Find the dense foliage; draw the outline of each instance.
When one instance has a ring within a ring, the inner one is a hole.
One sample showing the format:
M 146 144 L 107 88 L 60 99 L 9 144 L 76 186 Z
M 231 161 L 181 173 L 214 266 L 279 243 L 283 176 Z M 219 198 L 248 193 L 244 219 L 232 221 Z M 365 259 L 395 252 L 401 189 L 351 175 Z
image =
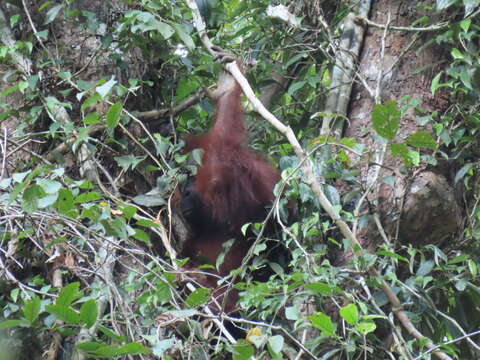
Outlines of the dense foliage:
M 446 93 L 449 105 L 444 111 L 427 112 L 418 99 L 408 97 L 377 104 L 371 114 L 371 127 L 392 157 L 400 159 L 400 172 L 410 173 L 447 162 L 452 170 L 452 181 L 462 197 L 464 228 L 446 244 L 383 243 L 372 249 L 355 251 L 323 209 L 300 169 L 301 164 L 286 139 L 246 105 L 251 147 L 278 165 L 283 174 L 272 215 L 277 230 L 264 236 L 261 224 L 248 225 L 257 237 L 250 262 L 223 281 L 240 280 L 233 286 L 240 290 L 240 312 L 232 322 L 246 331 L 235 344 L 228 342 L 203 309 L 209 298 L 209 289 L 184 290 L 177 270 L 187 260 L 170 258 L 165 246 L 175 237 L 171 195 L 196 171 L 200 156 L 182 154 L 182 135 L 205 131 L 215 108 L 203 91 L 214 84 L 221 67 L 202 46 L 192 21 L 191 9 L 182 1 L 149 0 L 104 2 L 93 9 L 89 0 L 36 2 L 10 1 L 0 6 L 0 119 L 2 123 L 0 185 L 0 358 L 12 360 L 79 351 L 89 358 L 162 358 L 223 359 L 230 355 L 235 359 L 293 359 L 299 352 L 322 359 L 390 358 L 427 359 L 433 354 L 399 325 L 380 284 L 385 279 L 400 299 L 414 325 L 452 358 L 477 359 L 480 351 L 474 335 L 480 330 L 480 285 L 478 275 L 480 226 L 479 185 L 479 98 L 480 92 L 479 1 L 441 0 L 416 4 L 430 16 L 422 16 L 411 26 L 426 27 L 440 23 L 421 46 L 439 46 L 449 53 L 429 87 L 430 94 Z M 300 3 L 291 7 L 300 26 L 294 27 L 267 15 L 268 1 L 231 1 L 197 0 L 211 42 L 243 58 L 249 65 L 245 76 L 259 96 L 271 85 L 276 74 L 283 77 L 282 88 L 267 102 L 271 112 L 292 129 L 312 161 L 330 203 L 346 223 L 361 227 L 364 216 L 354 211 L 365 190 L 360 170 L 369 164 L 368 147 L 358 139 L 319 136 L 325 100 L 329 88 L 336 44 L 342 34 L 341 22 L 350 11 L 347 2 L 319 1 L 318 17 L 306 15 L 314 9 Z M 414 112 L 416 123 L 430 126 L 431 131 L 418 131 L 405 138 L 398 136 L 403 115 Z M 267 241 L 279 242 L 288 249 L 289 258 L 269 259 Z M 265 281 L 257 281 L 253 275 L 261 267 L 271 274 Z M 173 110 L 192 96 L 197 98 L 189 107 Z M 352 255 L 340 265 L 337 260 L 345 253 Z M 370 268 L 379 269 L 378 276 L 371 276 Z M 146 112 L 157 109 L 153 117 Z

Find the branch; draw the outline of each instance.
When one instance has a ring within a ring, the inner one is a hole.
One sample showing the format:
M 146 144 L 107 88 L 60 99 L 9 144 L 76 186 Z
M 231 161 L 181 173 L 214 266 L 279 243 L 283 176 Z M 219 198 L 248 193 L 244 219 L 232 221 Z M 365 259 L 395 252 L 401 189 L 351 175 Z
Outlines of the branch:
M 354 21 L 368 25 L 374 27 L 382 29 L 388 28 L 390 30 L 402 31 L 413 32 L 428 32 L 440 30 L 447 28 L 451 24 L 448 22 L 444 22 L 436 24 L 426 27 L 412 27 L 396 26 L 392 26 L 388 24 L 378 24 L 363 16 L 355 16 Z
M 174 116 L 185 110 L 190 107 L 198 103 L 205 95 L 205 90 L 201 89 L 194 94 L 190 96 L 181 103 L 171 108 L 152 110 L 138 113 L 138 117 L 148 122 L 156 119 L 170 116 Z

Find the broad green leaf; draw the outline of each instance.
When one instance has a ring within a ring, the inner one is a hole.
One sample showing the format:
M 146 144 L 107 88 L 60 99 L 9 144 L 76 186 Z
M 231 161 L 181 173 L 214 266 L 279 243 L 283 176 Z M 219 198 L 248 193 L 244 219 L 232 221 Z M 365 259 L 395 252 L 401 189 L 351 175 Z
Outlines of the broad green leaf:
M 84 323 L 86 328 L 91 328 L 95 323 L 97 319 L 98 315 L 98 310 L 96 301 L 92 299 L 90 299 L 83 303 L 80 309 L 80 320 Z
M 431 90 L 432 96 L 434 96 L 437 89 L 443 87 L 450 87 L 452 86 L 452 82 L 442 83 L 440 83 L 440 80 L 443 73 L 443 71 L 441 71 L 433 78 L 431 86 Z
M 121 102 L 117 102 L 110 107 L 106 115 L 106 122 L 108 127 L 112 129 L 116 127 L 118 125 L 121 113 L 122 113 L 123 105 Z
M 468 163 L 465 165 L 459 170 L 458 171 L 455 176 L 454 182 L 456 183 L 462 179 L 472 167 L 472 164 L 470 163 Z
M 464 10 L 464 17 L 466 18 L 470 16 L 477 8 L 480 3 L 480 1 L 478 0 L 463 0 Z M 465 31 L 464 26 L 462 26 L 463 21 L 459 24 L 466 33 L 468 29 L 468 26 L 466 30 Z M 464 19 L 464 21 L 467 20 L 471 20 L 471 18 L 467 18 L 469 19 Z
M 149 354 L 150 352 L 151 351 L 140 343 L 136 342 L 134 342 L 121 346 L 118 350 L 118 354 L 120 355 L 133 354 Z
M 459 49 L 455 48 L 451 50 L 451 54 L 454 59 L 464 59 L 464 55 L 463 54 Z
M 150 242 L 150 237 L 146 232 L 142 230 L 137 228 L 136 230 L 135 228 L 135 234 L 134 232 L 133 237 L 137 240 L 142 242 L 148 245 L 152 242 Z
M 102 199 L 102 197 L 99 193 L 93 192 L 88 192 L 80 194 L 75 198 L 75 203 L 84 203 L 97 201 Z
M 111 330 L 99 324 L 95 327 L 99 329 L 101 333 L 102 333 L 106 336 L 120 343 L 126 341 L 126 337 L 117 334 Z
M 358 309 L 356 305 L 354 304 L 350 304 L 341 308 L 339 312 L 341 317 L 349 324 L 352 325 L 356 324 L 358 321 Z
M 81 106 L 81 110 L 84 111 L 90 107 L 94 106 L 100 99 L 101 101 L 101 96 L 97 93 L 95 93 L 84 101 Z
M 389 149 L 393 157 L 399 157 L 403 159 L 405 166 L 409 166 L 412 164 L 412 160 L 411 160 L 409 155 L 410 151 L 408 147 L 405 144 L 401 143 L 394 143 L 396 144 L 391 144 L 389 145 Z
M 29 214 L 32 213 L 38 209 L 38 200 L 39 198 L 44 196 L 45 195 L 41 187 L 40 186 L 35 184 L 30 186 L 24 191 L 22 199 L 22 209 Z
M 123 212 L 124 217 L 128 220 L 132 218 L 137 212 L 137 208 L 133 206 L 129 205 L 125 205 L 121 207 L 121 211 Z
M 177 339 L 173 338 L 167 338 L 169 339 L 165 339 L 157 341 L 152 347 L 152 354 L 160 359 L 164 359 L 162 357 L 166 351 L 170 350 L 175 344 Z
M 25 178 L 31 171 L 32 170 L 29 170 L 24 172 L 18 173 L 14 173 L 12 176 L 13 181 L 18 183 L 23 182 Z
M 285 316 L 287 320 L 294 320 L 294 321 L 299 319 L 299 312 L 300 314 L 298 307 L 294 306 L 289 306 L 285 308 Z
M 436 6 L 438 11 L 444 10 L 445 9 L 449 7 L 457 1 L 455 0 L 436 0 Z
M 195 48 L 195 44 L 192 38 L 188 33 L 185 28 L 185 25 L 184 25 L 180 23 L 172 23 L 172 25 L 176 32 L 178 36 L 187 47 L 187 48 L 191 50 Z
M 134 170 L 136 166 L 144 160 L 145 160 L 146 156 L 142 156 L 126 155 L 127 156 L 115 157 L 114 156 L 115 161 L 126 171 L 130 169 Z
M 60 290 L 60 293 L 55 302 L 56 305 L 66 306 L 70 306 L 73 302 L 82 296 L 83 296 L 83 293 L 79 290 L 80 284 L 79 282 L 74 282 L 67 285 Z
M 46 311 L 52 314 L 53 314 L 60 320 L 70 324 L 79 324 L 80 322 L 80 317 L 78 313 L 69 307 L 68 306 L 58 305 L 51 305 L 46 307 Z
M 397 133 L 399 125 L 401 112 L 397 107 L 397 103 L 393 100 L 389 100 L 383 105 L 377 104 L 372 111 L 372 119 L 373 127 L 377 134 L 386 139 L 390 140 L 394 139 Z
M 46 25 L 54 21 L 59 12 L 63 7 L 63 4 L 59 4 L 54 6 L 47 11 L 45 18 L 44 25 Z
M 63 215 L 73 217 L 77 214 L 77 210 L 75 206 L 74 201 L 73 195 L 70 190 L 64 189 L 60 189 L 59 193 L 59 197 L 56 203 L 56 206 L 59 213 Z
M 186 298 L 185 303 L 190 307 L 197 307 L 206 303 L 210 298 L 210 293 L 211 293 L 210 289 L 203 288 L 199 288 L 195 290 Z
M 376 324 L 372 321 L 362 321 L 355 325 L 355 327 L 362 335 L 366 335 L 376 330 Z
M 94 351 L 90 352 L 89 353 L 90 357 L 95 358 L 111 358 L 116 357 L 121 354 L 119 354 L 119 348 L 121 348 L 117 345 L 103 345 L 99 347 Z
M 233 360 L 250 360 L 253 355 L 254 355 L 255 351 L 252 345 L 249 344 L 246 340 L 242 339 L 241 338 L 233 347 L 233 351 L 232 356 Z
M 83 123 L 87 125 L 90 125 L 95 124 L 100 122 L 100 115 L 98 112 L 92 111 L 94 112 L 91 112 L 86 116 L 83 118 Z
M 160 206 L 166 204 L 166 203 L 165 199 L 161 196 L 157 195 L 150 195 L 147 194 L 143 195 L 139 195 L 135 197 L 132 199 L 136 204 L 148 207 L 155 207 Z
M 460 26 L 464 32 L 468 32 L 469 29 L 471 24 L 471 18 L 466 18 L 468 19 L 465 19 L 460 22 Z M 475 3 L 475 7 L 476 6 L 480 3 L 480 1 L 476 0 L 464 0 L 464 3 L 471 2 Z M 466 4 L 465 6 L 467 6 Z
M 125 220 L 121 217 L 118 217 L 113 220 L 102 220 L 101 223 L 104 227 L 107 234 L 125 240 L 127 239 L 129 234 L 128 233 Z
M 41 303 L 40 297 L 36 296 L 30 300 L 26 301 L 23 307 L 23 312 L 24 318 L 28 321 L 30 325 L 33 325 L 40 313 Z
M 27 325 L 27 322 L 24 320 L 5 320 L 7 321 L 0 322 L 0 330 L 8 329 L 10 328 Z
M 270 337 L 268 341 L 269 344 L 272 350 L 275 354 L 280 354 L 284 344 L 284 340 L 283 336 L 279 335 L 275 335 L 271 337 Z
M 117 82 L 112 75 L 112 78 L 103 84 L 96 87 L 96 91 L 103 99 L 109 94 L 113 87 Z
M 57 201 L 58 197 L 58 193 L 54 194 L 52 194 L 42 197 L 38 199 L 38 207 L 39 209 L 43 209 L 49 206 L 52 206 Z
M 96 342 L 84 342 L 77 345 L 76 348 L 87 352 L 92 352 L 98 349 L 103 346 L 104 346 L 104 344 Z
M 377 251 L 376 254 L 379 255 L 387 256 L 391 258 L 395 259 L 408 263 L 408 259 L 394 252 L 383 250 L 379 250 L 381 251 Z
M 335 336 L 336 326 L 332 321 L 330 317 L 325 314 L 321 312 L 319 312 L 314 315 L 308 317 L 309 320 L 315 328 L 317 328 L 321 330 L 322 335 L 326 336 L 333 337 Z
M 426 261 L 422 261 L 416 273 L 417 276 L 425 276 L 429 274 L 433 269 L 435 265 L 434 261 L 432 260 L 424 260 Z
M 305 289 L 306 289 L 320 293 L 323 295 L 327 296 L 331 296 L 334 292 L 336 289 L 336 287 L 320 282 L 316 282 L 318 283 L 313 283 L 305 284 Z
M 37 181 L 37 184 L 42 187 L 43 191 L 48 194 L 53 194 L 57 193 L 61 189 L 62 185 L 60 182 L 53 180 L 46 179 L 42 179 Z
M 291 97 L 296 91 L 300 89 L 304 86 L 306 82 L 304 81 L 299 81 L 294 83 L 289 87 L 289 88 L 287 92 Z
M 435 141 L 430 134 L 430 133 L 423 131 L 419 131 L 415 133 L 410 135 L 406 140 L 406 141 L 410 146 L 427 148 L 432 150 L 436 150 L 437 145 Z

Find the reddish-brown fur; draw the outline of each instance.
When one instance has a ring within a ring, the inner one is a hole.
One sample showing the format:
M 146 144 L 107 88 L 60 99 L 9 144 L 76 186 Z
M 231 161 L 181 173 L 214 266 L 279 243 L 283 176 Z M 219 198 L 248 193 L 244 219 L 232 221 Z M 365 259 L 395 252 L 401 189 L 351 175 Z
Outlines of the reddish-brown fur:
M 216 98 L 216 112 L 213 125 L 207 133 L 199 135 L 190 135 L 185 138 L 187 152 L 200 147 L 203 151 L 202 162 L 191 188 L 201 201 L 204 211 L 192 215 L 206 217 L 199 222 L 216 224 L 197 231 L 186 242 L 183 247 L 182 255 L 191 259 L 188 268 L 195 268 L 203 264 L 215 264 L 218 255 L 222 252 L 224 243 L 232 238 L 236 240 L 224 260 L 216 275 L 225 276 L 232 270 L 239 267 L 248 250 L 249 244 L 240 231 L 242 225 L 249 222 L 261 221 L 266 215 L 265 207 L 274 200 L 273 189 L 279 178 L 279 173 L 265 160 L 251 151 L 246 144 L 246 131 L 243 111 L 241 104 L 241 88 L 228 73 L 220 77 Z M 237 296 L 235 292 L 227 298 L 225 311 L 229 312 L 233 311 Z M 201 285 L 212 288 L 216 287 L 216 279 L 212 277 L 197 279 Z M 213 295 L 219 295 L 217 290 Z

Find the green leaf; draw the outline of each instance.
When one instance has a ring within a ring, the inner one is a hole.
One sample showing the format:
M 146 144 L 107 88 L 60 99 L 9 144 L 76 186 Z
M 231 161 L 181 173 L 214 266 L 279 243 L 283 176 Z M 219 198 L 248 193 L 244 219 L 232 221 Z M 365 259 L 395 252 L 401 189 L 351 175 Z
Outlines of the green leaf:
M 137 240 L 149 245 L 151 244 L 150 237 L 146 232 L 142 230 L 137 228 L 136 230 L 135 228 L 135 234 L 134 232 L 133 237 Z
M 140 343 L 136 342 L 134 342 L 121 346 L 118 350 L 118 354 L 120 355 L 133 354 L 149 354 L 150 352 L 151 351 Z
M 336 289 L 336 287 L 334 286 L 329 285 L 325 283 L 319 282 L 315 282 L 317 283 L 313 283 L 305 284 L 305 289 L 306 289 L 317 292 L 323 295 L 327 296 L 331 296 Z
M 106 115 L 106 121 L 108 128 L 113 129 L 118 125 L 121 113 L 122 113 L 123 105 L 121 102 L 117 102 L 110 107 Z
M 175 338 L 167 338 L 169 339 L 160 340 L 155 343 L 152 347 L 152 354 L 158 358 L 161 359 L 165 359 L 162 357 L 164 353 L 172 349 L 176 342 Z M 166 360 L 174 359 L 168 357 L 165 357 Z
M 406 140 L 406 141 L 410 146 L 427 148 L 432 150 L 436 150 L 437 145 L 435 141 L 430 134 L 430 133 L 423 131 L 419 131 L 415 133 L 410 135 Z
M 97 93 L 95 93 L 95 94 L 86 99 L 81 106 L 81 110 L 84 111 L 90 107 L 95 105 L 101 98 L 99 94 Z
M 105 345 L 104 344 L 95 342 L 84 342 L 77 345 L 76 348 L 87 352 L 91 352 L 95 351 L 101 347 Z
M 233 346 L 233 350 L 232 355 L 233 360 L 248 360 L 253 356 L 255 352 L 253 346 L 243 339 L 241 339 Z
M 396 144 L 391 144 L 389 145 L 389 149 L 393 157 L 399 157 L 403 159 L 405 166 L 409 166 L 412 164 L 412 160 L 410 157 L 410 151 L 406 145 L 402 143 L 394 143 Z
M 358 309 L 356 305 L 354 304 L 350 304 L 341 308 L 339 312 L 341 317 L 349 324 L 352 325 L 356 324 L 358 321 Z
M 454 59 L 464 59 L 464 55 L 463 54 L 459 49 L 455 48 L 454 47 L 451 51 L 451 54 Z
M 69 284 L 61 289 L 60 293 L 55 302 L 56 305 L 66 306 L 70 306 L 73 302 L 82 296 L 83 296 L 83 293 L 79 290 L 80 284 L 79 282 L 74 282 Z
M 472 167 L 472 163 L 468 163 L 465 165 L 456 173 L 454 181 L 456 183 L 462 179 Z
M 100 121 L 100 117 L 99 113 L 94 111 L 95 112 L 90 112 L 88 115 L 83 118 L 83 123 L 87 125 L 90 125 L 98 123 Z
M 23 307 L 23 315 L 30 325 L 33 325 L 40 314 L 41 302 L 40 298 L 37 295 L 30 300 L 26 301 Z
M 54 205 L 58 198 L 58 194 L 51 194 L 38 199 L 38 208 L 40 209 L 44 209 L 49 206 Z
M 443 87 L 451 87 L 452 85 L 452 83 L 451 82 L 445 83 L 440 83 L 441 75 L 442 77 L 443 72 L 441 71 L 433 78 L 431 86 L 431 90 L 432 96 L 434 96 L 437 89 Z
M 29 170 L 24 172 L 18 173 L 14 173 L 12 176 L 13 181 L 17 183 L 23 182 L 26 177 L 31 171 L 32 170 Z
M 38 200 L 39 198 L 44 196 L 45 195 L 42 189 L 39 185 L 31 185 L 24 191 L 22 199 L 22 209 L 26 212 L 30 214 L 37 210 L 38 208 Z
M 61 189 L 62 185 L 60 182 L 53 180 L 46 179 L 42 179 L 37 181 L 37 183 L 43 190 L 46 194 L 56 194 Z
M 100 96 L 100 97 L 104 99 L 106 97 L 113 87 L 117 82 L 114 78 L 114 76 L 112 76 L 112 78 L 103 84 L 99 86 L 96 87 L 96 91 Z
M 268 341 L 268 343 L 275 354 L 280 354 L 284 344 L 284 340 L 283 336 L 279 335 L 275 335 L 271 337 L 270 337 Z
M 80 320 L 84 323 L 86 328 L 91 328 L 95 323 L 97 319 L 98 315 L 98 310 L 96 301 L 92 299 L 90 299 L 83 303 L 80 309 Z
M 376 324 L 372 321 L 362 321 L 355 325 L 355 327 L 362 335 L 366 335 L 376 330 Z
M 111 358 L 115 357 L 119 355 L 119 345 L 107 345 L 91 342 L 86 343 L 81 343 L 75 347 L 79 349 L 87 352 L 88 356 L 94 358 Z M 88 350 L 93 348 L 95 348 L 94 350 Z
M 58 4 L 60 5 L 56 5 L 49 9 L 47 13 L 45 18 L 44 25 L 46 25 L 50 23 L 55 19 L 59 12 L 63 7 L 63 4 Z
M 133 207 L 135 206 L 127 205 L 125 205 L 121 207 L 121 212 L 122 210 L 123 214 L 127 220 L 131 219 L 137 212 L 137 208 Z
M 172 25 L 181 41 L 187 46 L 187 48 L 191 50 L 195 48 L 195 44 L 192 38 L 187 32 L 185 28 L 185 25 L 180 23 L 172 23 Z
M 468 32 L 469 29 L 471 24 L 471 18 L 466 18 L 468 19 L 465 19 L 460 22 L 460 26 L 464 32 Z M 468 2 L 474 2 L 476 7 L 479 3 L 479 1 L 478 0 L 464 0 L 465 6 L 465 7 L 467 6 L 466 3 Z
M 55 315 L 59 320 L 72 324 L 79 324 L 80 322 L 80 317 L 78 313 L 69 307 L 68 306 L 58 305 L 51 305 L 46 307 L 46 311 L 50 313 Z
M 287 92 L 291 97 L 295 92 L 303 87 L 306 83 L 305 81 L 300 81 L 293 83 L 289 88 Z
M 133 170 L 140 163 L 144 160 L 145 160 L 146 156 L 140 156 L 126 155 L 128 156 L 114 157 L 114 158 L 117 163 L 126 171 L 130 169 L 130 168 Z
M 75 203 L 84 203 L 97 201 L 102 199 L 102 197 L 99 193 L 93 192 L 88 192 L 80 194 L 75 198 Z
M 478 273 L 478 266 L 476 262 L 470 259 L 467 262 L 469 269 L 470 272 L 472 277 L 475 278 L 477 277 Z
M 171 26 L 166 23 L 159 21 L 156 20 L 154 24 L 155 26 L 155 30 L 156 30 L 162 35 L 165 40 L 169 39 L 175 32 Z
M 195 290 L 186 298 L 185 303 L 190 307 L 197 307 L 204 304 L 209 301 L 210 297 L 211 290 L 209 289 L 203 288 L 199 288 Z
M 119 238 L 125 240 L 128 238 L 128 234 L 125 219 L 121 217 L 117 217 L 112 221 L 106 220 L 102 220 L 101 223 L 104 227 L 108 235 L 114 236 Z
M 400 119 L 401 114 L 396 102 L 392 100 L 390 100 L 384 105 L 377 104 L 372 111 L 372 119 L 373 127 L 377 134 L 386 139 L 391 140 L 396 136 L 398 130 Z
M 463 0 L 464 10 L 464 16 L 465 18 L 470 16 L 477 8 L 480 3 L 480 1 L 478 0 Z M 463 24 L 463 20 L 460 24 L 463 30 L 462 22 Z M 464 21 L 467 20 L 471 20 L 471 18 L 467 18 L 469 19 L 464 19 Z M 467 30 L 464 29 L 465 32 L 467 32 L 468 28 L 467 26 Z
M 139 195 L 135 197 L 132 199 L 136 204 L 148 207 L 153 207 L 160 206 L 166 204 L 166 202 L 164 198 L 158 195 L 151 195 L 145 194 L 143 195 Z
M 436 0 L 436 6 L 438 11 L 444 10 L 445 9 L 449 7 L 457 1 L 455 0 Z
M 120 343 L 126 341 L 126 337 L 117 334 L 111 330 L 99 324 L 98 323 L 97 327 L 104 335 Z
M 317 328 L 321 330 L 322 335 L 326 336 L 333 337 L 335 336 L 336 326 L 331 320 L 330 317 L 325 314 L 321 312 L 318 312 L 317 314 L 308 317 L 309 320 L 315 328 Z
M 0 330 L 2 330 L 20 326 L 23 326 L 27 324 L 25 321 L 26 320 L 5 320 L 7 321 L 0 322 Z
M 59 213 L 66 216 L 75 217 L 74 215 L 78 212 L 74 204 L 74 200 L 73 195 L 70 190 L 66 189 L 60 189 L 59 193 L 59 197 L 56 203 L 56 206 Z
M 298 307 L 294 306 L 289 306 L 285 308 L 285 315 L 287 320 L 292 320 L 294 321 L 299 319 L 299 311 Z

